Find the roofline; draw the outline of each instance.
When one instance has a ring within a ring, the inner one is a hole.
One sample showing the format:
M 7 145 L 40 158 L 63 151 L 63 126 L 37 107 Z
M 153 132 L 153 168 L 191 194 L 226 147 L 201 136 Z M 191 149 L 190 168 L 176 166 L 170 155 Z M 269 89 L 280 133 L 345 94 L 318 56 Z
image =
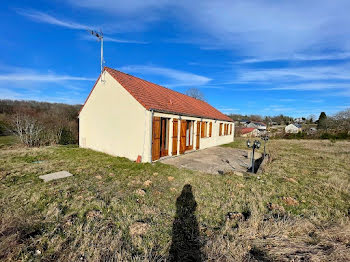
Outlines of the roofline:
M 203 100 L 190 96 L 187 95 L 178 91 L 172 89 L 156 83 L 154 83 L 145 79 L 141 78 L 131 74 L 123 72 L 119 70 L 111 68 L 112 67 L 104 66 L 104 70 L 108 69 L 116 71 L 130 76 L 138 79 L 149 83 L 152 84 L 157 85 L 168 90 L 178 93 L 178 94 L 187 96 L 192 98 L 203 102 L 206 103 L 211 106 L 209 103 Z
M 218 110 L 207 102 L 196 98 L 192 97 L 191 98 L 202 101 L 215 109 L 223 115 L 230 119 L 231 120 L 227 120 L 221 119 L 208 117 L 204 116 L 194 115 L 170 111 L 156 109 L 152 109 L 152 108 L 148 109 L 140 102 L 134 97 L 134 99 L 140 103 L 145 109 L 149 111 L 153 111 L 161 113 L 171 113 L 171 114 L 187 116 L 194 117 L 210 119 L 229 122 L 234 122 L 234 120 L 229 117 Z M 104 66 L 102 71 L 99 76 L 94 85 L 85 101 L 78 114 L 78 119 L 80 115 L 80 114 L 91 95 L 101 77 L 101 76 L 106 70 L 109 75 L 108 69 L 116 71 L 119 71 L 117 70 L 106 66 Z M 151 84 L 154 84 L 162 87 L 163 88 L 167 89 L 182 95 L 189 96 L 184 94 L 166 87 L 153 83 L 147 80 L 143 79 L 140 78 L 130 74 L 123 73 L 147 82 Z M 123 88 L 125 88 L 123 85 L 112 76 L 114 80 L 118 82 Z M 118 72 L 124 73 L 122 72 L 120 71 Z
M 96 86 L 101 77 L 101 76 L 104 71 L 101 73 L 100 74 L 94 85 L 85 101 L 80 110 L 78 114 L 78 119 L 79 117 L 81 112 L 87 102 L 89 98 Z
M 162 110 L 151 108 L 150 107 L 149 111 L 152 111 L 160 113 L 173 114 L 175 115 L 186 116 L 199 118 L 210 119 L 214 120 L 230 122 L 235 122 L 232 120 L 226 120 L 215 118 L 208 117 L 204 116 L 195 115 L 191 114 L 181 113 L 173 111 Z

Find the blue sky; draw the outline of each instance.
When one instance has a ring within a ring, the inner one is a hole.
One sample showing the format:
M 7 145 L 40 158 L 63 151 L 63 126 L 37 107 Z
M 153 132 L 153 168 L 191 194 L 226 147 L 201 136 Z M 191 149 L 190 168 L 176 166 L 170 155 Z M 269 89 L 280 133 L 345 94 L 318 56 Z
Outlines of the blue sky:
M 100 70 L 100 57 L 99 43 L 87 33 L 87 29 L 103 30 L 105 37 L 105 59 L 106 65 L 182 92 L 191 87 L 197 87 L 204 93 L 208 102 L 225 113 L 273 115 L 284 114 L 295 116 L 319 115 L 322 110 L 331 115 L 350 106 L 350 0 L 310 0 L 306 1 L 244 0 L 229 1 L 195 0 L 191 1 L 147 0 L 140 1 L 134 0 L 84 0 L 20 1 L 15 0 L 0 2 L 0 20 L 2 27 L 0 42 L 0 99 L 24 99 L 75 104 L 84 102 Z

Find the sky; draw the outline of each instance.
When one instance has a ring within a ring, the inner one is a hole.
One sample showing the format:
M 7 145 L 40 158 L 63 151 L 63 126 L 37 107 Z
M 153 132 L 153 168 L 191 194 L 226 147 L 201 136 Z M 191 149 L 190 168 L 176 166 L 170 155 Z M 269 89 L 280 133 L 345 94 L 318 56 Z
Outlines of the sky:
M 44 1 L 13 0 L 0 2 L 0 21 L 2 30 L 0 38 L 0 99 L 32 100 L 80 104 L 84 102 L 100 72 L 100 45 L 97 39 L 90 35 L 88 30 L 102 30 L 104 34 L 104 55 L 105 65 L 181 92 L 194 87 L 199 89 L 204 93 L 206 101 L 224 113 L 272 115 L 284 114 L 295 117 L 318 115 L 323 111 L 330 115 L 350 107 L 350 0 L 287 0 L 283 1 L 269 0 L 193 0 L 189 1 L 179 0 L 56 0 Z

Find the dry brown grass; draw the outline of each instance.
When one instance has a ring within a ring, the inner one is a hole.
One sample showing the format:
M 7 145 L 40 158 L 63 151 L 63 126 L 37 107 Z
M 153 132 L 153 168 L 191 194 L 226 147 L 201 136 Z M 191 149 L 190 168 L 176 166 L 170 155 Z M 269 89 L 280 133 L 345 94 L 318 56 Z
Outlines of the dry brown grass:
M 233 175 L 212 175 L 178 169 L 162 164 L 137 164 L 124 159 L 74 147 L 49 147 L 32 149 L 5 146 L 0 149 L 0 260 L 16 261 L 20 260 L 65 261 L 166 261 L 174 238 L 174 224 L 179 213 L 179 201 L 184 185 L 190 184 L 196 204 L 189 225 L 198 225 L 199 243 L 203 257 L 210 261 L 350 261 L 350 142 L 291 140 L 271 140 L 269 146 L 272 160 L 260 175 L 238 177 Z M 59 170 L 68 170 L 74 177 L 44 184 L 37 176 Z M 239 141 L 228 146 L 244 147 L 244 141 Z M 227 212 L 235 214 L 228 218 Z

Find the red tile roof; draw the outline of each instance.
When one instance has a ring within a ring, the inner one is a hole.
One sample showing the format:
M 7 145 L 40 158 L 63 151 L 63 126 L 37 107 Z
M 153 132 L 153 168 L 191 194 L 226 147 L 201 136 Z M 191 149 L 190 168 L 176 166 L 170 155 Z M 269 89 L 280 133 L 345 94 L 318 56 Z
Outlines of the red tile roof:
M 103 68 L 128 91 L 142 106 L 148 110 L 153 110 L 157 112 L 162 112 L 199 117 L 229 121 L 233 120 L 205 102 L 183 94 L 161 86 L 136 77 L 116 70 L 108 67 Z
M 241 130 L 241 134 L 246 134 L 251 132 L 257 128 L 242 128 Z

